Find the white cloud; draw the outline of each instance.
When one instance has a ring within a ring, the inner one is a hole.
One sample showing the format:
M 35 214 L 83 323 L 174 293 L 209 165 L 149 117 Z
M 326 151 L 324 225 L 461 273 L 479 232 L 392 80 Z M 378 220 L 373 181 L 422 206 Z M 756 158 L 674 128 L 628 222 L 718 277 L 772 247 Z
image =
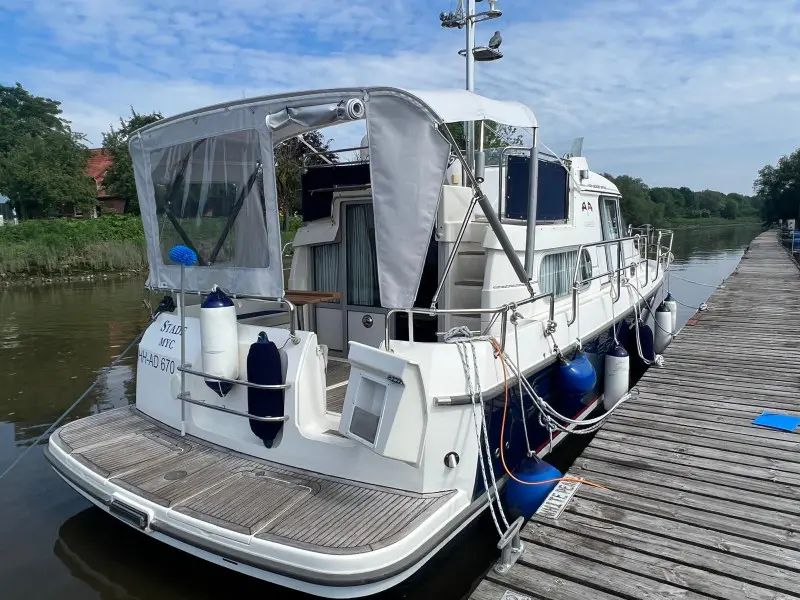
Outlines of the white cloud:
M 674 185 L 748 192 L 759 167 L 794 149 L 800 121 L 800 67 L 795 54 L 800 37 L 800 17 L 794 0 L 770 0 L 767 4 L 745 0 L 675 0 L 660 4 L 635 0 L 590 0 L 564 5 L 557 0 L 499 0 L 505 18 L 479 27 L 478 39 L 487 39 L 496 27 L 503 31 L 503 61 L 477 66 L 477 90 L 487 95 L 522 100 L 537 111 L 544 141 L 565 149 L 571 136 L 586 136 L 585 151 L 593 169 L 641 176 L 652 185 Z M 170 114 L 229 99 L 291 89 L 380 84 L 422 88 L 462 86 L 464 61 L 455 54 L 463 45 L 463 32 L 438 28 L 438 11 L 451 9 L 451 0 L 352 0 L 334 3 L 311 0 L 31 0 L 16 20 L 26 35 L 45 34 L 47 43 L 21 48 L 18 59 L 0 57 L 0 69 L 6 82 L 18 80 L 37 93 L 61 99 L 68 117 L 97 144 L 103 131 L 132 105 L 139 111 L 158 110 Z

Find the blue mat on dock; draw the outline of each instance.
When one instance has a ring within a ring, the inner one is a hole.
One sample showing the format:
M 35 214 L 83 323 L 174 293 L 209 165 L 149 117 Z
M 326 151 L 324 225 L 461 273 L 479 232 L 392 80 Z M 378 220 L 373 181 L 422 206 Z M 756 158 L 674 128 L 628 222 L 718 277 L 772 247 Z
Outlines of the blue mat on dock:
M 753 424 L 776 429 L 792 432 L 800 425 L 800 417 L 797 417 L 788 415 L 765 412 L 753 420 Z

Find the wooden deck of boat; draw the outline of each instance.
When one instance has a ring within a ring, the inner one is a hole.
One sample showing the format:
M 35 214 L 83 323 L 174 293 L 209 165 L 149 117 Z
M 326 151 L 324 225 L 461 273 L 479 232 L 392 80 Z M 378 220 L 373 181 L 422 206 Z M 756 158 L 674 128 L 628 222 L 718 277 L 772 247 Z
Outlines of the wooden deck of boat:
M 178 432 L 145 416 L 133 407 L 120 407 L 69 423 L 54 434 L 52 441 L 75 460 L 98 476 L 144 500 L 231 532 L 326 554 L 358 554 L 383 548 L 409 535 L 455 495 L 454 491 L 419 494 L 334 478 L 242 455 L 190 436 L 181 437 Z
M 775 232 L 766 232 L 755 239 L 734 273 L 709 301 L 709 310 L 694 316 L 666 352 L 666 367 L 651 369 L 639 383 L 640 397 L 619 408 L 578 459 L 569 473 L 606 487 L 602 490 L 582 485 L 557 520 L 537 516 L 523 528 L 524 555 L 503 577 L 491 569 L 470 597 L 474 600 L 505 599 L 638 599 L 665 598 L 768 599 L 800 597 L 800 434 L 762 428 L 751 423 L 763 411 L 800 415 L 800 349 L 798 345 L 800 280 L 797 268 L 777 242 Z

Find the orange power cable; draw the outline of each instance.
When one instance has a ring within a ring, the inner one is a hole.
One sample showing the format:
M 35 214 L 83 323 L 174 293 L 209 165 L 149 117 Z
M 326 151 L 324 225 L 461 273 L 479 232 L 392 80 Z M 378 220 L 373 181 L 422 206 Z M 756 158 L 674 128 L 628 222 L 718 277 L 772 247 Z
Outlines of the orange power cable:
M 524 485 L 539 485 L 561 481 L 583 483 L 587 485 L 601 489 L 609 489 L 604 486 L 581 479 L 570 477 L 563 477 L 533 482 L 522 481 L 513 475 L 508 468 L 505 461 L 504 452 L 504 434 L 509 395 L 506 364 L 499 344 L 492 338 L 491 342 L 497 351 L 503 368 L 504 380 L 505 398 L 501 425 L 500 442 L 500 456 L 503 468 L 508 476 L 515 481 Z M 525 418 L 524 409 L 523 411 L 523 418 Z

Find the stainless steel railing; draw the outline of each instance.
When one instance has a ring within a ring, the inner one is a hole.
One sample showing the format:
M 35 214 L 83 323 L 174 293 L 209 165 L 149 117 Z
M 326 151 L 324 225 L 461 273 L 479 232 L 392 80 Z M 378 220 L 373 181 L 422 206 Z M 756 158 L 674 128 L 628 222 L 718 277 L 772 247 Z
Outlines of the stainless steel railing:
M 267 390 L 285 390 L 290 388 L 291 384 L 287 383 L 281 384 L 259 384 L 247 381 L 233 379 L 212 375 L 208 373 L 191 369 L 191 363 L 184 365 L 178 366 L 177 370 L 184 373 L 201 377 L 205 379 L 227 383 L 234 385 L 240 385 L 256 389 Z
M 656 270 L 652 280 L 653 282 L 657 280 L 659 275 L 662 261 L 663 260 L 665 264 L 665 269 L 667 268 L 672 256 L 672 249 L 674 234 L 673 230 L 661 229 L 656 230 L 658 235 L 655 247 L 656 254 L 655 258 L 656 264 Z M 669 241 L 667 246 L 663 242 L 665 237 L 668 237 Z
M 192 398 L 188 392 L 183 392 L 177 395 L 181 401 L 211 409 L 216 411 L 243 417 L 253 420 L 263 422 L 284 422 L 289 420 L 289 416 L 285 415 L 278 417 L 263 417 L 221 406 L 211 404 Z
M 181 338 L 181 364 L 178 368 L 180 375 L 180 392 L 177 396 L 181 403 L 181 436 L 186 436 L 186 425 L 185 404 L 187 403 L 203 406 L 207 408 L 256 420 L 271 422 L 284 421 L 288 420 L 288 416 L 274 417 L 262 417 L 220 406 L 210 404 L 191 398 L 190 393 L 186 391 L 185 378 L 187 374 L 201 376 L 208 379 L 229 383 L 235 385 L 242 385 L 264 389 L 288 389 L 288 384 L 264 387 L 248 382 L 223 378 L 199 371 L 192 370 L 191 365 L 186 362 L 185 331 L 186 304 L 185 300 L 186 292 L 184 282 L 184 268 L 181 267 L 181 285 L 180 289 L 153 288 L 163 292 L 171 292 L 179 294 Z M 290 320 L 290 338 L 296 345 L 300 341 L 296 334 L 295 323 L 295 317 L 298 313 L 294 304 L 284 297 L 280 298 L 228 293 L 231 298 L 268 302 L 275 302 L 284 304 L 288 309 Z M 198 291 L 189 292 L 201 295 L 209 292 Z
M 641 235 L 637 234 L 627 237 L 584 244 L 579 247 L 572 282 L 572 298 L 571 315 L 566 323 L 571 326 L 577 318 L 579 307 L 578 298 L 581 286 L 597 279 L 608 277 L 613 280 L 616 275 L 616 287 L 612 286 L 612 302 L 616 303 L 619 299 L 621 294 L 622 272 L 629 267 L 625 263 L 623 247 L 624 242 L 630 241 L 636 244 L 640 239 Z M 615 268 L 611 267 L 607 258 L 606 270 L 588 278 L 578 277 L 581 264 L 581 257 L 584 251 L 589 248 L 608 247 L 615 245 L 617 249 L 617 263 Z
M 549 309 L 548 318 L 550 322 L 554 322 L 555 310 L 555 297 L 553 292 L 531 296 L 517 302 L 509 303 L 497 307 L 489 308 L 437 309 L 433 308 L 412 308 L 390 309 L 386 315 L 384 342 L 386 351 L 390 351 L 391 339 L 390 333 L 392 321 L 392 317 L 398 313 L 407 313 L 409 318 L 409 341 L 413 343 L 413 314 L 430 316 L 447 315 L 493 315 L 492 319 L 485 329 L 483 333 L 487 332 L 497 319 L 502 315 L 500 341 L 501 349 L 505 349 L 505 341 L 507 330 L 508 312 L 515 309 L 540 300 L 549 300 Z
M 229 297 L 235 299 L 277 303 L 286 305 L 286 311 L 290 316 L 290 334 L 294 342 L 297 343 L 296 330 L 296 324 L 297 308 L 291 301 L 284 297 L 270 297 L 231 293 L 219 286 Z M 146 287 L 146 289 L 156 292 L 181 294 L 181 290 L 173 288 L 151 287 Z M 187 295 L 194 295 L 201 296 L 209 294 L 212 290 L 192 290 L 184 293 Z
M 579 307 L 578 298 L 582 285 L 606 276 L 616 279 L 616 286 L 612 288 L 612 302 L 616 303 L 620 298 L 622 274 L 629 266 L 625 264 L 625 257 L 623 247 L 623 243 L 631 240 L 638 252 L 638 264 L 645 263 L 645 282 L 657 282 L 663 260 L 667 268 L 671 255 L 673 236 L 672 230 L 660 229 L 653 231 L 648 224 L 637 228 L 629 227 L 628 233 L 638 232 L 627 237 L 614 240 L 606 240 L 580 246 L 572 281 L 572 313 L 568 321 L 568 325 L 572 325 L 577 318 Z M 588 278 L 579 278 L 580 258 L 584 249 L 593 247 L 617 245 L 617 266 L 613 269 L 608 263 L 606 271 Z M 651 247 L 654 254 L 655 266 L 655 272 L 651 280 L 650 273 L 650 259 Z M 657 233 L 656 243 L 652 244 L 652 233 Z M 665 239 L 669 240 L 667 245 Z

